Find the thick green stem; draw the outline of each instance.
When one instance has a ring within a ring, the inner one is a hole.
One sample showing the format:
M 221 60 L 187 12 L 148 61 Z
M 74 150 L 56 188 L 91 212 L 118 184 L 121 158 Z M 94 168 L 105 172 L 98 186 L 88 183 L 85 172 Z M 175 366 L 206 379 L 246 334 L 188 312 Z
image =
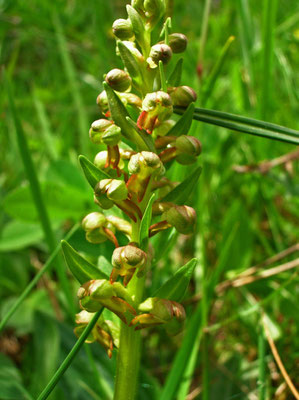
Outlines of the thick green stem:
M 136 395 L 137 385 L 141 354 L 141 337 L 140 332 L 122 322 L 121 323 L 120 343 L 118 353 L 116 377 L 115 383 L 114 400 L 134 400 Z M 136 274 L 135 274 L 128 286 L 128 290 L 134 300 L 136 309 L 142 300 L 145 278 L 138 278 Z M 138 243 L 139 239 L 140 220 L 132 224 L 132 241 Z M 148 196 L 142 203 L 147 204 Z

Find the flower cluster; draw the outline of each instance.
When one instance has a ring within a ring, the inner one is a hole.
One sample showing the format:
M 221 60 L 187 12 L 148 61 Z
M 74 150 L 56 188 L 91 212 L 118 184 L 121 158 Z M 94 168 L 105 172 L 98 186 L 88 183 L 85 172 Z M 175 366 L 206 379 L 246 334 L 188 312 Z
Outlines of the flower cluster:
M 144 277 L 151 264 L 151 256 L 148 251 L 148 245 L 140 243 L 140 226 L 151 197 L 155 192 L 155 200 L 152 204 L 151 214 L 154 222 L 148 228 L 148 238 L 173 227 L 181 234 L 193 234 L 196 221 L 196 214 L 194 208 L 169 201 L 169 193 L 175 189 L 177 182 L 172 182 L 164 176 L 174 161 L 186 166 L 195 163 L 201 152 L 201 144 L 197 138 L 188 135 L 188 129 L 173 118 L 174 106 L 186 107 L 196 101 L 196 94 L 193 89 L 187 86 L 179 86 L 179 61 L 171 75 L 166 67 L 176 55 L 185 51 L 187 47 L 187 38 L 182 33 L 170 33 L 170 19 L 165 21 L 158 43 L 152 43 L 151 34 L 164 14 L 165 10 L 164 0 L 132 0 L 131 5 L 127 6 L 128 18 L 115 20 L 112 27 L 116 40 L 116 51 L 124 65 L 124 69 L 113 69 L 104 76 L 104 89 L 98 96 L 99 118 L 90 125 L 89 136 L 93 144 L 107 147 L 95 156 L 94 165 L 101 172 L 103 177 L 94 187 L 94 201 L 100 208 L 99 212 L 93 212 L 85 217 L 82 224 L 89 242 L 97 244 L 109 240 L 116 246 L 112 256 L 112 270 L 109 278 L 89 280 L 80 287 L 78 294 L 82 310 L 77 316 L 78 326 L 75 331 L 78 335 L 90 319 L 92 314 L 103 307 L 119 317 L 123 323 L 138 329 L 164 324 L 169 332 L 177 333 L 186 317 L 183 306 L 176 301 L 155 297 L 145 299 L 138 299 L 129 287 L 134 280 L 134 287 L 144 284 Z M 106 348 L 110 357 L 114 345 L 118 346 L 118 334 L 117 323 L 102 316 L 90 334 L 89 341 L 98 341 Z M 107 213 L 115 206 L 124 212 L 123 219 Z M 127 245 L 119 247 L 118 238 L 119 231 L 125 235 L 128 241 Z

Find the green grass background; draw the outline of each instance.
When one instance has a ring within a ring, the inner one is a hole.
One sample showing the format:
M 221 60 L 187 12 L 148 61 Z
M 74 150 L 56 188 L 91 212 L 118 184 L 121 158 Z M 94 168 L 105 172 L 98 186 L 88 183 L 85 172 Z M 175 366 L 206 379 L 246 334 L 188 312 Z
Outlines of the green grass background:
M 298 242 L 299 200 L 298 161 L 284 167 L 273 168 L 265 176 L 258 173 L 237 174 L 232 166 L 253 164 L 282 155 L 295 149 L 292 145 L 250 136 L 194 121 L 191 133 L 202 141 L 203 152 L 200 158 L 203 172 L 190 204 L 196 208 L 199 219 L 197 234 L 192 238 L 179 236 L 175 246 L 170 246 L 150 275 L 155 289 L 190 257 L 199 257 L 199 263 L 186 300 L 200 294 L 203 300 L 190 302 L 187 307 L 189 342 L 182 336 L 169 338 L 163 330 L 144 331 L 144 348 L 139 393 L 139 399 L 200 399 L 293 399 L 287 388 L 275 394 L 283 382 L 267 345 L 264 352 L 257 349 L 260 338 L 260 308 L 248 311 L 258 301 L 268 300 L 264 306 L 270 328 L 286 368 L 295 384 L 299 385 L 298 275 L 293 270 L 243 287 L 229 289 L 219 296 L 213 291 L 216 285 Z M 115 43 L 111 30 L 113 20 L 124 16 L 126 1 L 87 0 L 51 1 L 16 1 L 0 0 L 0 62 L 12 84 L 17 111 L 27 138 L 57 242 L 71 226 L 93 209 L 92 192 L 84 181 L 77 159 L 79 153 L 92 159 L 98 150 L 89 143 L 88 130 L 90 123 L 99 117 L 95 100 L 100 91 L 103 74 L 122 64 L 115 54 Z M 261 119 L 298 130 L 299 3 L 295 0 L 224 0 L 212 1 L 209 17 L 203 20 L 204 0 L 173 0 L 173 31 L 185 33 L 190 41 L 185 55 L 182 82 L 195 88 L 199 96 L 197 105 L 201 107 L 210 75 L 228 38 L 235 36 L 205 102 L 205 107 Z M 67 301 L 58 279 L 57 269 L 40 282 L 9 322 L 0 340 L 0 399 L 36 399 L 74 343 L 73 323 L 67 316 Z M 0 309 L 2 317 L 46 260 L 49 254 L 30 193 L 18 147 L 15 129 L 4 86 L 1 70 L 0 124 L 1 171 L 0 258 Z M 55 399 L 107 399 L 111 397 L 116 356 L 110 361 L 99 346 L 93 345 L 81 351 L 51 397 Z M 71 240 L 71 244 L 95 262 L 100 254 L 110 260 L 113 248 L 108 244 L 97 247 L 86 243 L 82 231 L 78 230 Z M 170 169 L 169 176 L 176 181 L 188 176 L 189 168 L 176 166 Z M 205 46 L 201 46 L 205 21 L 208 25 Z M 209 333 L 203 333 L 203 326 L 215 326 Z M 53 311 L 53 297 L 61 305 Z M 73 293 L 78 285 L 70 278 Z M 154 246 L 164 245 L 157 236 Z M 280 262 L 296 259 L 296 253 Z M 178 365 L 185 365 L 183 377 Z M 180 352 L 174 363 L 174 354 L 179 348 Z M 67 270 L 61 259 L 59 268 Z M 202 71 L 200 80 L 198 74 L 199 64 Z M 74 296 L 73 305 L 78 307 Z

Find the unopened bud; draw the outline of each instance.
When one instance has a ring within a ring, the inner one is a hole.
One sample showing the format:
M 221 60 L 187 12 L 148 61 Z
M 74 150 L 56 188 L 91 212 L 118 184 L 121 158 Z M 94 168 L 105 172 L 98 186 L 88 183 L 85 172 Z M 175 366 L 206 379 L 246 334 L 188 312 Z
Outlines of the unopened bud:
M 105 78 L 106 81 L 109 85 L 113 89 L 119 92 L 124 92 L 129 89 L 130 89 L 132 80 L 128 73 L 123 70 L 116 68 L 110 71 L 109 71 Z
M 180 53 L 184 52 L 186 48 L 188 43 L 188 39 L 187 38 L 184 34 L 180 33 L 173 33 L 169 35 L 169 45 L 171 48 L 173 53 Z
M 172 51 L 171 47 L 165 44 L 157 44 L 153 46 L 152 47 L 149 56 L 147 60 L 148 63 L 151 68 L 155 68 L 158 67 L 160 59 L 164 63 L 162 64 L 167 64 L 170 60 L 172 56 Z
M 94 164 L 97 168 L 101 169 L 105 169 L 106 167 L 108 153 L 105 149 L 105 151 L 98 152 L 94 160 Z M 124 163 L 122 159 L 120 159 L 118 166 L 119 169 L 123 169 L 124 167 Z M 117 175 L 116 174 L 116 171 L 112 169 L 110 169 L 109 172 L 110 175 L 114 177 L 114 173 L 116 178 Z
M 96 101 L 102 113 L 105 114 L 109 109 L 108 101 L 106 92 L 104 89 L 98 96 Z
M 196 157 L 200 155 L 201 151 L 201 142 L 196 138 L 191 136 L 183 135 L 182 134 L 175 142 L 175 146 L 177 150 L 177 154 L 176 161 L 181 164 L 184 165 L 192 164 L 196 161 Z
M 177 106 L 188 107 L 190 103 L 195 102 L 197 98 L 197 94 L 196 93 L 191 87 L 187 86 L 180 86 L 178 87 L 174 87 L 168 88 L 168 92 L 170 95 L 173 102 L 173 105 Z
M 119 201 L 124 200 L 127 198 L 128 192 L 125 182 L 121 180 L 113 179 L 105 179 L 98 182 L 98 183 L 95 188 L 95 192 L 96 196 L 106 194 L 107 198 L 113 201 Z
M 83 219 L 82 224 L 82 228 L 85 230 L 86 234 L 86 239 L 90 242 L 96 244 L 105 242 L 107 240 L 107 236 L 104 231 L 103 228 L 107 226 L 107 221 L 105 215 L 102 214 L 97 212 L 94 212 L 89 214 Z M 113 229 L 113 225 L 111 228 Z
M 136 95 L 132 93 L 122 93 L 121 92 L 120 97 L 122 101 L 125 106 L 128 104 L 129 105 L 136 106 L 134 107 L 141 108 L 142 106 L 142 102 L 141 98 Z
M 190 207 L 185 205 L 181 206 L 176 205 L 163 213 L 162 218 L 166 220 L 170 224 L 174 226 L 179 233 L 186 234 L 190 234 L 194 232 L 195 225 L 196 221 L 196 213 L 194 209 Z
M 156 176 L 162 173 L 164 170 L 163 164 L 157 154 L 151 152 L 143 151 L 140 153 L 138 153 L 132 156 L 128 165 L 128 167 L 130 174 L 139 174 L 142 176 L 150 176 L 148 175 Z
M 134 34 L 131 22 L 129 19 L 117 19 L 113 24 L 112 28 L 114 34 L 118 39 L 123 40 L 127 40 L 132 39 L 134 38 Z
M 121 139 L 121 129 L 111 121 L 104 119 L 100 119 L 93 122 L 89 131 L 89 135 L 92 142 L 96 144 L 101 144 L 103 143 L 107 145 L 113 146 L 117 144 Z

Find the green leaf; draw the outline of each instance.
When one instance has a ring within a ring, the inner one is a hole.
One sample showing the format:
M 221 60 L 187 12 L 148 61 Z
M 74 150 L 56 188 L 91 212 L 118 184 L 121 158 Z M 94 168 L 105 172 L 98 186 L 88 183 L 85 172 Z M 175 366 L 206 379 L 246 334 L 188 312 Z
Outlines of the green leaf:
M 118 96 L 110 86 L 105 82 L 102 83 L 106 92 L 110 111 L 111 112 L 111 116 L 116 125 L 117 125 L 121 128 L 123 136 L 132 142 L 137 144 L 140 150 L 148 150 L 148 148 L 144 141 L 128 121 L 127 118 L 129 115 L 125 107 Z
M 177 186 L 162 199 L 163 201 L 168 202 L 174 202 L 179 205 L 184 205 L 195 188 L 198 180 L 201 173 L 202 169 L 201 167 L 197 167 L 186 179 Z
M 139 14 L 132 6 L 128 5 L 126 7 L 129 18 L 132 24 L 133 30 L 137 41 L 141 47 L 144 45 L 144 24 Z
M 166 282 L 154 293 L 154 297 L 157 297 L 179 302 L 183 299 L 193 273 L 195 267 L 197 263 L 197 259 L 193 258 L 186 264 L 177 271 L 172 278 L 171 278 Z
M 65 259 L 68 266 L 74 276 L 79 282 L 81 285 L 88 281 L 94 279 L 109 279 L 107 275 L 102 272 L 91 264 L 70 246 L 64 239 L 61 243 L 62 248 Z
M 43 231 L 40 224 L 28 223 L 21 221 L 17 221 L 13 220 L 15 221 L 11 221 L 5 225 L 2 231 L 0 245 L 0 251 L 12 251 L 21 249 L 38 242 L 43 239 Z
M 57 324 L 54 319 L 41 312 L 37 312 L 34 317 L 33 351 L 31 351 L 33 375 L 31 373 L 31 393 L 36 397 L 52 377 L 56 370 L 59 359 L 60 347 L 60 338 Z M 56 399 L 55 394 L 51 399 Z
M 33 398 L 26 390 L 23 386 L 20 375 L 19 371 L 15 366 L 11 360 L 7 357 L 4 354 L 0 353 L 0 376 L 1 398 L 3 400 L 14 400 L 18 399 L 27 400 L 33 400 Z
M 68 186 L 53 182 L 43 182 L 41 185 L 42 194 L 51 220 L 56 221 L 60 221 L 71 218 L 76 220 L 80 219 L 87 208 L 87 204 L 90 203 L 90 198 L 89 193 L 83 190 L 76 189 L 76 187 Z M 33 222 L 39 221 L 39 215 L 29 184 L 26 184 L 8 193 L 4 200 L 4 209 L 8 214 L 16 219 L 24 221 Z
M 132 78 L 140 78 L 141 75 L 140 68 L 135 58 L 127 46 L 121 41 L 117 41 L 117 45 L 119 50 L 120 56 L 123 62 L 125 67 Z
M 83 171 L 84 174 L 88 182 L 93 189 L 98 182 L 103 179 L 111 178 L 110 176 L 103 171 L 99 169 L 83 155 L 79 155 L 79 162 Z
M 152 206 L 155 198 L 155 194 L 153 194 L 150 199 L 148 203 L 141 221 L 139 235 L 139 240 L 140 248 L 144 250 L 146 250 L 147 249 L 149 236 L 148 237 L 150 224 L 151 223 L 152 213 Z
M 193 119 L 232 130 L 253 135 L 298 145 L 299 143 L 299 131 L 274 124 L 268 122 L 228 113 L 214 110 L 199 108 L 195 108 Z M 181 115 L 185 112 L 185 108 L 175 107 L 174 112 Z
M 185 111 L 183 115 L 182 116 L 170 130 L 167 134 L 169 136 L 187 135 L 191 126 L 193 120 L 194 108 L 195 108 L 194 103 L 191 103 Z
M 183 59 L 184 58 L 180 58 L 177 62 L 168 80 L 167 85 L 172 87 L 176 87 L 180 85 L 182 73 Z

